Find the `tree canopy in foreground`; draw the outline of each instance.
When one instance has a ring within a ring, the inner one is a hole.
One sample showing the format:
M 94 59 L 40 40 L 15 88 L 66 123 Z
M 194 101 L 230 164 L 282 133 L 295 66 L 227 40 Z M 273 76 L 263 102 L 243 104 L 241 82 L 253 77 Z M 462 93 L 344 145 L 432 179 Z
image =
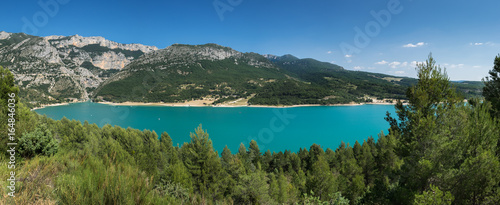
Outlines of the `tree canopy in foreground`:
M 314 144 L 308 149 L 302 148 L 295 153 L 288 150 L 281 152 L 261 151 L 257 143 L 253 140 L 248 147 L 242 144 L 237 152 L 225 148 L 220 155 L 213 147 L 207 131 L 200 126 L 191 135 L 191 141 L 179 146 L 173 146 L 172 140 L 166 132 L 159 135 L 153 131 L 131 129 L 108 125 L 100 128 L 96 125 L 67 119 L 53 120 L 30 111 L 22 103 L 18 103 L 16 129 L 19 147 L 17 172 L 16 197 L 2 197 L 1 204 L 245 204 L 500 204 L 500 136 L 498 119 L 490 114 L 492 108 L 490 100 L 473 99 L 466 103 L 453 89 L 446 75 L 430 56 L 426 62 L 417 66 L 419 79 L 417 84 L 407 90 L 408 105 L 399 102 L 396 106 L 397 116 L 387 115 L 386 119 L 391 126 L 387 135 L 380 133 L 377 140 L 371 137 L 352 145 L 343 143 L 334 150 Z M 0 69 L 2 75 L 0 80 L 2 103 L 1 115 L 6 116 L 4 92 L 16 91 L 8 70 Z M 7 168 L 8 156 L 4 154 L 0 156 L 0 175 L 5 179 L 11 171 Z M 6 181 L 1 180 L 0 195 L 7 196 Z M 6 133 L 6 124 L 2 123 L 0 133 Z

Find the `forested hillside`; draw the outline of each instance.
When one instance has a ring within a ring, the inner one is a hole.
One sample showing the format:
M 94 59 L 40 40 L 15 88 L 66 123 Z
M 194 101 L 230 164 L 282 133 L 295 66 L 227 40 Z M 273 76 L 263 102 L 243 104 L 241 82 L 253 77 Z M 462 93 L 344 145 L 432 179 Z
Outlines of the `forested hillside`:
M 406 91 L 407 106 L 399 102 L 396 106 L 398 116 L 386 116 L 391 128 L 387 133 L 380 133 L 377 140 L 370 138 L 352 145 L 341 143 L 336 150 L 328 149 L 324 150 L 321 145 L 313 144 L 309 148 L 273 153 L 260 149 L 254 140 L 247 147 L 242 144 L 238 150 L 224 149 L 222 153 L 217 153 L 213 148 L 208 131 L 198 126 L 191 135 L 191 141 L 174 147 L 168 134 L 145 130 L 127 129 L 109 125 L 99 128 L 97 125 L 65 119 L 56 121 L 30 111 L 21 102 L 16 105 L 16 132 L 18 139 L 16 197 L 8 197 L 7 180 L 0 181 L 1 203 L 10 204 L 246 204 L 500 204 L 500 126 L 497 118 L 499 97 L 495 93 L 485 92 L 488 100 L 474 99 L 464 105 L 462 96 L 456 93 L 447 77 L 435 63 L 431 56 L 426 63 L 418 65 L 418 81 Z M 14 84 L 13 77 L 8 70 L 0 69 L 0 92 L 1 116 L 7 116 L 7 93 L 19 93 Z M 4 180 L 12 170 L 6 168 L 9 160 L 5 147 L 1 146 L 0 174 Z M 487 85 L 486 91 L 497 89 L 500 60 L 500 55 Z M 2 117 L 0 121 L 0 135 L 7 136 L 7 119 Z M 6 138 L 2 138 L 1 144 L 6 144 Z
M 140 102 L 181 102 L 204 99 L 207 105 L 214 105 L 238 100 L 250 105 L 268 105 L 329 104 L 370 102 L 375 98 L 405 99 L 405 90 L 416 83 L 416 79 L 373 73 L 353 71 L 337 65 L 312 59 L 300 59 L 291 55 L 278 56 L 253 53 L 243 53 L 230 48 L 214 44 L 194 45 L 174 44 L 164 49 L 138 44 L 123 44 L 111 41 L 102 37 L 62 36 L 49 36 L 43 37 L 0 31 L 0 65 L 8 69 L 13 73 L 16 85 L 21 89 L 19 96 L 29 108 L 64 102 L 75 102 L 87 100 L 121 102 L 127 101 Z M 467 98 L 479 96 L 484 85 L 480 82 L 456 82 L 456 88 Z
M 145 54 L 128 65 L 122 70 L 111 77 L 97 88 L 93 97 L 94 101 L 131 102 L 167 102 L 171 103 L 195 100 L 205 100 L 211 104 L 216 104 L 239 99 L 246 99 L 250 105 L 269 105 L 330 104 L 371 102 L 373 98 L 382 99 L 406 99 L 405 92 L 408 87 L 416 83 L 416 79 L 404 77 L 398 77 L 382 74 L 346 70 L 340 66 L 311 59 L 300 59 L 291 55 L 278 56 L 268 55 L 263 56 L 255 53 L 241 53 L 230 48 L 214 44 L 196 45 L 175 44 L 164 49 Z M 482 83 L 471 84 L 455 82 L 456 88 L 467 97 L 478 97 L 481 93 Z

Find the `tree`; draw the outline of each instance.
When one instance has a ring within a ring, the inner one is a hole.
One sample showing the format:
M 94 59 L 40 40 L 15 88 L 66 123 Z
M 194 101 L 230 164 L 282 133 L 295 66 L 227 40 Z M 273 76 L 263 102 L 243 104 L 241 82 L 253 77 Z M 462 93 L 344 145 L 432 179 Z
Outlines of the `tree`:
M 174 164 L 170 165 L 167 171 L 167 174 L 170 182 L 174 184 L 177 184 L 188 190 L 190 192 L 192 192 L 192 177 L 187 169 L 182 162 L 179 161 Z
M 274 173 L 269 173 L 269 195 L 273 200 L 278 201 L 280 190 Z
M 463 99 L 459 96 L 451 86 L 448 77 L 436 63 L 431 53 L 425 63 L 417 64 L 418 80 L 417 84 L 407 90 L 408 105 L 405 105 L 399 100 L 395 107 L 399 119 L 392 118 L 388 112 L 386 119 L 391 125 L 389 135 L 395 136 L 399 143 L 397 149 L 398 155 L 402 157 L 404 161 L 401 177 L 399 184 L 397 197 L 399 197 L 399 203 L 411 203 L 415 194 L 420 192 L 428 186 L 429 179 L 437 174 L 435 169 L 439 165 L 439 161 L 433 160 L 440 149 L 441 145 L 445 142 L 447 137 L 454 137 L 451 135 L 442 133 L 442 128 L 446 121 L 447 117 L 447 113 L 452 113 L 461 103 L 463 106 Z
M 32 157 L 36 155 L 44 155 L 48 156 L 52 155 L 56 153 L 58 149 L 58 144 L 57 140 L 53 138 L 52 133 L 48 130 L 46 125 L 43 124 L 38 127 L 32 132 L 26 133 L 21 136 L 18 141 L 19 147 L 19 153 L 24 157 Z
M 241 175 L 237 185 L 235 189 L 235 204 L 269 204 L 271 199 L 268 194 L 269 188 L 268 181 L 268 177 L 266 177 L 266 173 L 261 170 L 255 170 L 257 171 L 246 174 Z
M 15 95 L 13 99 L 15 100 L 16 107 L 19 100 L 18 96 L 19 92 L 19 88 L 15 86 L 14 77 L 10 71 L 0 66 L 0 115 L 3 117 L 0 117 L 0 136 L 1 134 L 0 143 L 4 146 L 0 146 L 0 150 L 2 153 L 6 153 L 7 148 L 6 144 L 8 139 L 7 135 L 8 125 L 8 117 L 6 117 L 8 113 L 8 104 L 11 97 L 12 93 Z M 14 116 L 14 119 L 19 120 L 18 116 Z M 17 109 L 16 115 L 20 111 Z M 19 134 L 19 132 L 15 134 Z
M 2 107 L 2 109 L 5 109 L 7 105 L 11 93 L 14 93 L 15 95 L 14 99 L 16 100 L 16 104 L 19 100 L 18 96 L 19 92 L 19 88 L 15 86 L 15 83 L 13 74 L 7 69 L 4 69 L 1 65 L 0 67 L 0 104 Z
M 331 171 L 327 162 L 322 155 L 319 155 L 316 162 L 313 164 L 311 169 L 307 176 L 307 187 L 308 191 L 305 193 L 309 193 L 311 191 L 322 200 L 328 200 L 330 194 L 336 193 L 338 185 L 336 178 Z
M 195 131 L 195 133 L 191 133 L 191 139 L 190 143 L 185 143 L 181 148 L 181 153 L 184 164 L 192 176 L 194 184 L 194 188 L 202 194 L 202 196 L 209 197 L 213 199 L 220 197 L 225 190 L 224 185 L 226 172 L 223 171 L 220 160 L 217 153 L 214 151 L 212 143 L 207 132 L 204 131 L 200 125 Z
M 425 191 L 421 194 L 416 196 L 415 199 L 414 204 L 419 205 L 430 205 L 428 204 L 437 205 L 448 205 L 452 204 L 453 200 L 453 197 L 450 192 L 444 192 L 442 191 L 437 187 L 433 185 L 430 185 L 430 190 L 426 191 Z
M 255 140 L 251 140 L 250 145 L 249 143 L 248 156 L 249 160 L 253 165 L 257 167 L 261 165 L 260 164 L 261 153 L 256 141 Z
M 230 150 L 227 146 L 227 145 L 223 148 L 223 152 L 221 154 L 221 158 L 223 166 L 223 167 L 227 167 L 232 159 L 233 157 L 233 156 Z
M 429 127 L 429 123 L 439 118 L 439 112 L 445 109 L 450 108 L 463 101 L 452 88 L 445 70 L 443 73 L 441 67 L 437 65 L 431 53 L 425 63 L 417 64 L 418 80 L 417 84 L 407 89 L 408 105 L 404 105 L 399 99 L 395 107 L 399 119 L 392 118 L 388 112 L 386 119 L 391 125 L 391 129 L 400 133 L 401 151 L 401 156 L 408 156 L 411 154 L 421 155 L 429 142 L 426 134 Z
M 487 101 L 491 102 L 492 106 L 492 115 L 498 118 L 500 118 L 500 54 L 494 58 L 494 65 L 493 69 L 489 71 L 490 76 L 483 80 L 485 87 L 483 87 L 483 95 Z
M 277 201 L 280 203 L 284 204 L 288 203 L 289 195 L 289 183 L 287 179 L 284 175 L 283 171 L 281 171 L 278 176 L 277 183 L 279 188 L 278 199 Z
M 247 150 L 244 144 L 242 143 L 241 142 L 238 150 L 238 152 L 239 158 L 245 161 L 246 161 L 247 157 Z

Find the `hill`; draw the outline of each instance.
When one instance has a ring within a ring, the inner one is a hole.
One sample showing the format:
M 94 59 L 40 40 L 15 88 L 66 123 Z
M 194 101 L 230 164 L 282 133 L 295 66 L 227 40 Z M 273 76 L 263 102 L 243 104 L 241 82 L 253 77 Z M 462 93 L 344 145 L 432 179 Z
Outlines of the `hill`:
M 0 65 L 9 69 L 14 75 L 17 84 L 21 90 L 20 95 L 30 106 L 77 100 L 86 100 L 91 92 L 110 76 L 118 71 L 135 59 L 143 54 L 157 49 L 156 47 L 137 44 L 122 44 L 107 40 L 102 37 L 83 37 L 78 35 L 70 36 L 52 36 L 42 37 L 27 35 L 23 33 L 9 33 L 1 31 L 0 36 Z
M 312 59 L 300 59 L 292 55 L 277 56 L 273 55 L 262 55 L 255 53 L 244 53 L 217 44 L 191 45 L 175 44 L 159 51 L 156 47 L 137 44 L 122 44 L 99 37 L 65 36 L 50 36 L 44 37 L 32 36 L 21 33 L 9 33 L 1 31 L 0 36 L 0 65 L 9 69 L 14 75 L 17 84 L 21 90 L 20 95 L 30 107 L 46 104 L 88 100 L 120 102 L 128 101 L 139 102 L 182 102 L 194 100 L 203 100 L 206 104 L 237 103 L 241 105 L 249 104 L 269 105 L 328 104 L 360 102 L 369 102 L 375 99 L 403 99 L 407 87 L 415 83 L 417 79 L 364 72 L 346 70 L 341 66 Z M 458 90 L 466 97 L 478 96 L 481 92 L 482 82 L 454 82 Z
M 217 104 L 227 102 L 247 102 L 254 105 L 288 105 L 311 104 L 330 104 L 358 102 L 370 102 L 374 99 L 404 99 L 407 87 L 415 83 L 416 79 L 373 73 L 345 70 L 342 66 L 310 59 L 300 59 L 291 55 L 280 56 L 238 52 L 230 48 L 214 44 L 196 45 L 175 44 L 167 48 L 146 54 L 131 63 L 99 86 L 94 94 L 93 99 L 99 101 L 124 102 L 157 102 L 172 103 L 196 100 L 202 100 L 207 104 Z M 475 85 L 461 83 L 460 88 L 469 92 L 481 90 Z

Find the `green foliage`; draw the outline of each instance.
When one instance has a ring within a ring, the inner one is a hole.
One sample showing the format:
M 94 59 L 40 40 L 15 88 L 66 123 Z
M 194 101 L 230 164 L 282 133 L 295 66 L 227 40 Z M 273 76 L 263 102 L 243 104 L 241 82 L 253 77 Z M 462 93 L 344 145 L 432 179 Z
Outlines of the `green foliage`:
M 388 116 L 387 118 L 391 125 L 390 135 L 395 136 L 399 143 L 396 150 L 403 160 L 399 182 L 399 186 L 393 192 L 399 196 L 398 203 L 409 203 L 415 200 L 414 197 L 429 187 L 431 183 L 441 190 L 451 193 L 454 197 L 453 203 L 464 204 L 478 204 L 487 201 L 499 201 L 496 191 L 500 180 L 497 172 L 492 170 L 498 170 L 499 158 L 494 156 L 497 150 L 497 145 L 500 135 L 498 131 L 498 122 L 488 114 L 490 103 L 483 103 L 473 98 L 465 105 L 451 87 L 446 76 L 435 63 L 430 55 L 428 61 L 424 64 L 419 65 L 419 82 L 408 90 L 409 106 L 404 106 L 399 102 L 396 106 L 398 120 Z M 420 196 L 419 201 L 424 199 Z
M 431 205 L 429 204 L 436 205 L 451 205 L 453 201 L 453 197 L 450 192 L 444 192 L 442 191 L 437 187 L 433 185 L 430 185 L 430 190 L 426 191 L 425 191 L 420 195 L 415 196 L 415 202 L 413 202 L 417 205 Z
M 190 193 L 188 189 L 184 188 L 181 184 L 172 183 L 164 180 L 162 180 L 160 184 L 156 186 L 155 191 L 159 192 L 160 197 L 161 196 L 169 196 L 173 198 L 178 199 L 181 203 L 185 203 L 188 202 Z
M 380 133 L 377 140 L 370 137 L 351 146 L 342 142 L 336 150 L 325 149 L 314 143 L 309 149 L 301 148 L 297 153 L 287 150 L 276 153 L 268 150 L 263 154 L 256 141 L 250 141 L 248 148 L 242 143 L 235 155 L 226 146 L 220 156 L 214 149 L 207 132 L 199 126 L 191 136 L 191 142 L 175 148 L 170 137 L 166 132 L 159 137 L 154 131 L 133 129 L 107 125 L 99 129 L 98 125 L 64 119 L 56 121 L 29 111 L 22 103 L 18 104 L 18 123 L 15 128 L 22 134 L 19 151 L 25 158 L 16 171 L 19 177 L 16 199 L 2 198 L 0 204 L 238 204 L 451 204 L 500 204 L 500 167 L 499 150 L 500 133 L 498 120 L 489 114 L 493 105 L 488 101 L 483 102 L 479 99 L 471 99 L 465 104 L 431 57 L 425 64 L 419 65 L 419 81 L 407 91 L 408 106 L 399 102 L 396 106 L 398 118 L 386 117 L 391 126 L 388 136 Z M 8 160 L 5 155 L 0 155 L 0 175 L 7 176 L 10 171 L 7 167 Z M 15 89 L 11 83 L 4 81 L 0 90 Z M 4 180 L 0 185 L 0 195 L 6 196 L 6 184 Z M 2 70 L 6 77 L 9 71 Z M 289 58 L 289 63 L 297 59 Z
M 270 198 L 268 194 L 269 185 L 268 184 L 268 179 L 264 171 L 258 170 L 257 171 L 247 174 L 239 176 L 241 177 L 235 189 L 235 202 L 238 204 L 266 204 L 270 203 Z
M 331 200 L 327 201 L 323 201 L 319 198 L 321 197 L 315 197 L 313 192 L 312 190 L 309 196 L 306 192 L 304 195 L 304 205 L 346 205 L 350 204 L 350 201 L 342 196 L 340 192 L 337 192 L 328 196 L 330 196 Z
M 0 142 L 3 146 L 0 146 L 0 151 L 3 153 L 7 153 L 7 148 L 6 144 L 12 141 L 8 141 L 8 129 L 16 128 L 20 126 L 10 127 L 8 126 L 9 122 L 8 120 L 10 111 L 15 110 L 17 114 L 21 110 L 18 102 L 19 100 L 19 88 L 15 86 L 14 77 L 10 71 L 0 66 L 0 115 L 3 117 L 0 117 L 0 135 L 3 137 L 0 137 Z M 17 122 L 20 118 L 16 115 L 12 116 L 12 114 L 11 115 Z M 15 107 L 8 107 L 9 103 L 13 103 Z M 16 134 L 21 134 L 17 129 Z M 15 102 L 11 102 L 13 98 Z M 12 125 L 16 124 L 14 121 Z M 11 98 L 12 93 L 14 96 Z
M 220 160 L 217 153 L 213 148 L 212 142 L 209 138 L 207 133 L 203 131 L 201 124 L 195 131 L 195 133 L 191 133 L 191 143 L 186 143 L 180 148 L 181 157 L 187 169 L 192 177 L 194 188 L 204 196 L 212 200 L 221 198 L 225 190 L 225 186 L 224 181 L 226 174 L 222 172 L 222 168 Z
M 105 47 L 99 45 L 101 44 L 90 44 L 79 48 L 82 50 L 89 52 L 93 55 L 92 57 L 99 55 L 100 55 L 103 53 L 111 51 L 118 53 L 122 53 L 127 57 L 132 57 L 135 59 L 139 57 L 144 54 L 143 52 L 139 50 L 135 51 L 125 50 L 117 48 L 113 49 L 112 49 Z
M 483 78 L 483 81 L 485 85 L 483 89 L 483 95 L 487 101 L 491 102 L 492 106 L 492 115 L 498 117 L 496 118 L 500 118 L 500 54 L 494 58 L 494 65 L 493 69 L 489 71 L 489 76 L 484 80 Z
M 316 162 L 312 166 L 312 170 L 308 174 L 307 186 L 310 191 L 315 193 L 315 196 L 318 196 L 322 200 L 328 200 L 329 194 L 336 193 L 338 185 L 336 178 L 330 170 L 329 166 L 325 159 L 321 155 Z
M 39 154 L 48 156 L 52 155 L 56 153 L 58 149 L 58 144 L 57 140 L 53 138 L 52 133 L 47 129 L 46 125 L 41 124 L 32 132 L 26 133 L 21 136 L 18 141 L 18 145 L 19 153 L 22 157 L 26 157 L 29 158 Z
M 58 187 L 56 192 L 61 203 L 66 204 L 144 204 L 151 203 L 151 200 L 157 200 L 154 194 L 152 184 L 152 177 L 149 177 L 144 173 L 129 165 L 116 165 L 112 163 L 105 164 L 101 160 L 91 157 L 84 160 L 81 168 L 69 174 L 64 174 L 57 178 L 56 186 Z
M 320 105 L 372 101 L 365 96 L 380 98 L 405 99 L 405 89 L 416 83 L 415 79 L 363 72 L 345 70 L 340 66 L 311 59 L 298 59 L 292 56 L 284 56 L 269 60 L 260 55 L 253 53 L 245 53 L 238 57 L 231 57 L 221 60 L 208 60 L 198 59 L 199 56 L 187 53 L 181 58 L 172 54 L 178 49 L 201 49 L 205 48 L 220 49 L 227 51 L 232 49 L 211 44 L 197 46 L 183 45 L 172 45 L 173 52 L 161 54 L 165 59 L 150 61 L 140 59 L 131 63 L 124 69 L 111 77 L 110 81 L 103 84 L 95 92 L 93 98 L 97 100 L 101 96 L 105 101 L 122 102 L 126 101 L 143 102 L 181 102 L 205 98 L 214 99 L 213 105 L 242 98 L 250 98 L 248 103 L 254 105 L 282 105 L 315 104 Z M 457 83 L 461 91 L 468 96 L 477 95 L 482 86 L 472 82 Z M 146 54 L 142 59 L 147 59 L 152 56 Z M 84 63 L 88 68 L 94 68 L 88 63 Z M 154 59 L 157 54 L 151 54 Z M 256 62 L 261 64 L 256 66 Z

